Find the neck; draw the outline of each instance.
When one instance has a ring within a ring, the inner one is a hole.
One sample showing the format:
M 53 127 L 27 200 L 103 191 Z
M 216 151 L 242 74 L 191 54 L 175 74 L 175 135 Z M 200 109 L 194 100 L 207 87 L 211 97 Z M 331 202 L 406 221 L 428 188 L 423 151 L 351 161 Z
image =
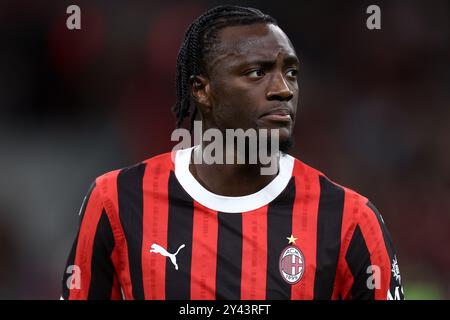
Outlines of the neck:
M 265 166 L 260 163 L 252 164 L 236 164 L 236 160 L 233 164 L 207 164 L 203 162 L 200 164 L 196 164 L 194 160 L 194 152 L 192 152 L 191 159 L 191 163 L 189 169 L 192 174 L 201 185 L 213 193 L 225 196 L 243 196 L 255 193 L 267 186 L 276 176 L 279 170 L 279 161 L 276 161 L 276 169 L 274 174 L 265 175 L 261 173 L 261 169 Z

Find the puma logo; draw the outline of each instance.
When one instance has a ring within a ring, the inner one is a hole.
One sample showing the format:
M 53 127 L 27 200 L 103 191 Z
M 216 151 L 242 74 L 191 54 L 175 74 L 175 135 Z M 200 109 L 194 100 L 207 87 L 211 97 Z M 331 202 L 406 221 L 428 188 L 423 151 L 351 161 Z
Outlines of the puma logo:
M 177 251 L 173 254 L 169 253 L 166 249 L 155 243 L 151 245 L 150 253 L 151 252 L 158 253 L 162 255 L 162 256 L 169 257 L 176 270 L 178 270 L 178 266 L 176 262 L 176 256 L 179 252 L 181 249 L 185 247 L 185 244 L 180 245 L 180 246 Z

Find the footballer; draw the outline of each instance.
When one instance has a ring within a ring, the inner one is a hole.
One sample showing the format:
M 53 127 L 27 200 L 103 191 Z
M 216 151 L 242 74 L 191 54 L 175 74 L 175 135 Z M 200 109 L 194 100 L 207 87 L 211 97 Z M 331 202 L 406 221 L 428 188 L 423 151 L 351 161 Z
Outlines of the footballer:
M 367 198 L 332 181 L 322 173 L 289 155 L 299 96 L 298 78 L 299 60 L 292 44 L 275 19 L 256 9 L 236 6 L 219 6 L 206 11 L 189 26 L 179 52 L 176 69 L 176 103 L 174 107 L 178 128 L 188 121 L 191 125 L 200 118 L 203 130 L 213 129 L 223 132 L 228 129 L 277 130 L 280 152 L 276 158 L 276 170 L 271 174 L 261 174 L 262 163 L 233 164 L 193 162 L 194 153 L 209 145 L 207 140 L 199 145 L 159 155 L 129 167 L 107 173 L 94 180 L 80 210 L 80 225 L 64 271 L 62 293 L 62 299 L 203 299 L 269 299 L 403 299 L 403 292 L 397 259 L 392 242 L 381 215 Z

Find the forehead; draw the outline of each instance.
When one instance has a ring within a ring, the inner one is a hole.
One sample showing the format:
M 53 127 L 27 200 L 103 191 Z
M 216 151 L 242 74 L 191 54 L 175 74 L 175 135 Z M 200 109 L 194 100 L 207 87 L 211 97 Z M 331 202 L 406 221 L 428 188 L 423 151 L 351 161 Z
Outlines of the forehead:
M 279 27 L 272 24 L 266 24 L 262 23 L 258 24 L 225 27 L 218 32 L 218 43 L 215 47 L 216 55 L 211 59 L 210 67 L 214 66 L 218 64 L 234 64 L 258 58 L 269 59 L 275 59 L 280 54 L 291 55 L 296 56 L 295 51 L 288 37 Z

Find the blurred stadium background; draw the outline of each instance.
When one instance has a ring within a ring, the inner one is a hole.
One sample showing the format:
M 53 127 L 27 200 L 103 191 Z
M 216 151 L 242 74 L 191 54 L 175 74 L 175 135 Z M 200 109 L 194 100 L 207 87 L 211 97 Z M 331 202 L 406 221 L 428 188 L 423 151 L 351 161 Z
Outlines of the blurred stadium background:
M 8 1 L 0 0 L 0 299 L 59 299 L 64 264 L 77 229 L 78 212 L 85 193 L 95 177 L 105 172 L 134 163 L 171 149 L 170 135 L 175 123 L 170 108 L 174 101 L 174 77 L 177 52 L 186 27 L 198 15 L 211 6 L 230 3 L 257 7 L 275 17 L 294 43 L 302 63 L 300 74 L 301 98 L 296 131 L 296 145 L 293 154 L 340 183 L 356 190 L 370 198 L 382 213 L 396 245 L 406 299 L 450 299 L 450 293 L 450 138 L 450 3 L 446 0 L 423 1 L 403 0 L 381 1 L 163 1 Z M 366 7 L 371 4 L 380 5 L 382 12 L 382 30 L 370 31 L 366 28 Z M 66 8 L 72 4 L 80 5 L 82 30 L 72 32 L 66 28 Z

